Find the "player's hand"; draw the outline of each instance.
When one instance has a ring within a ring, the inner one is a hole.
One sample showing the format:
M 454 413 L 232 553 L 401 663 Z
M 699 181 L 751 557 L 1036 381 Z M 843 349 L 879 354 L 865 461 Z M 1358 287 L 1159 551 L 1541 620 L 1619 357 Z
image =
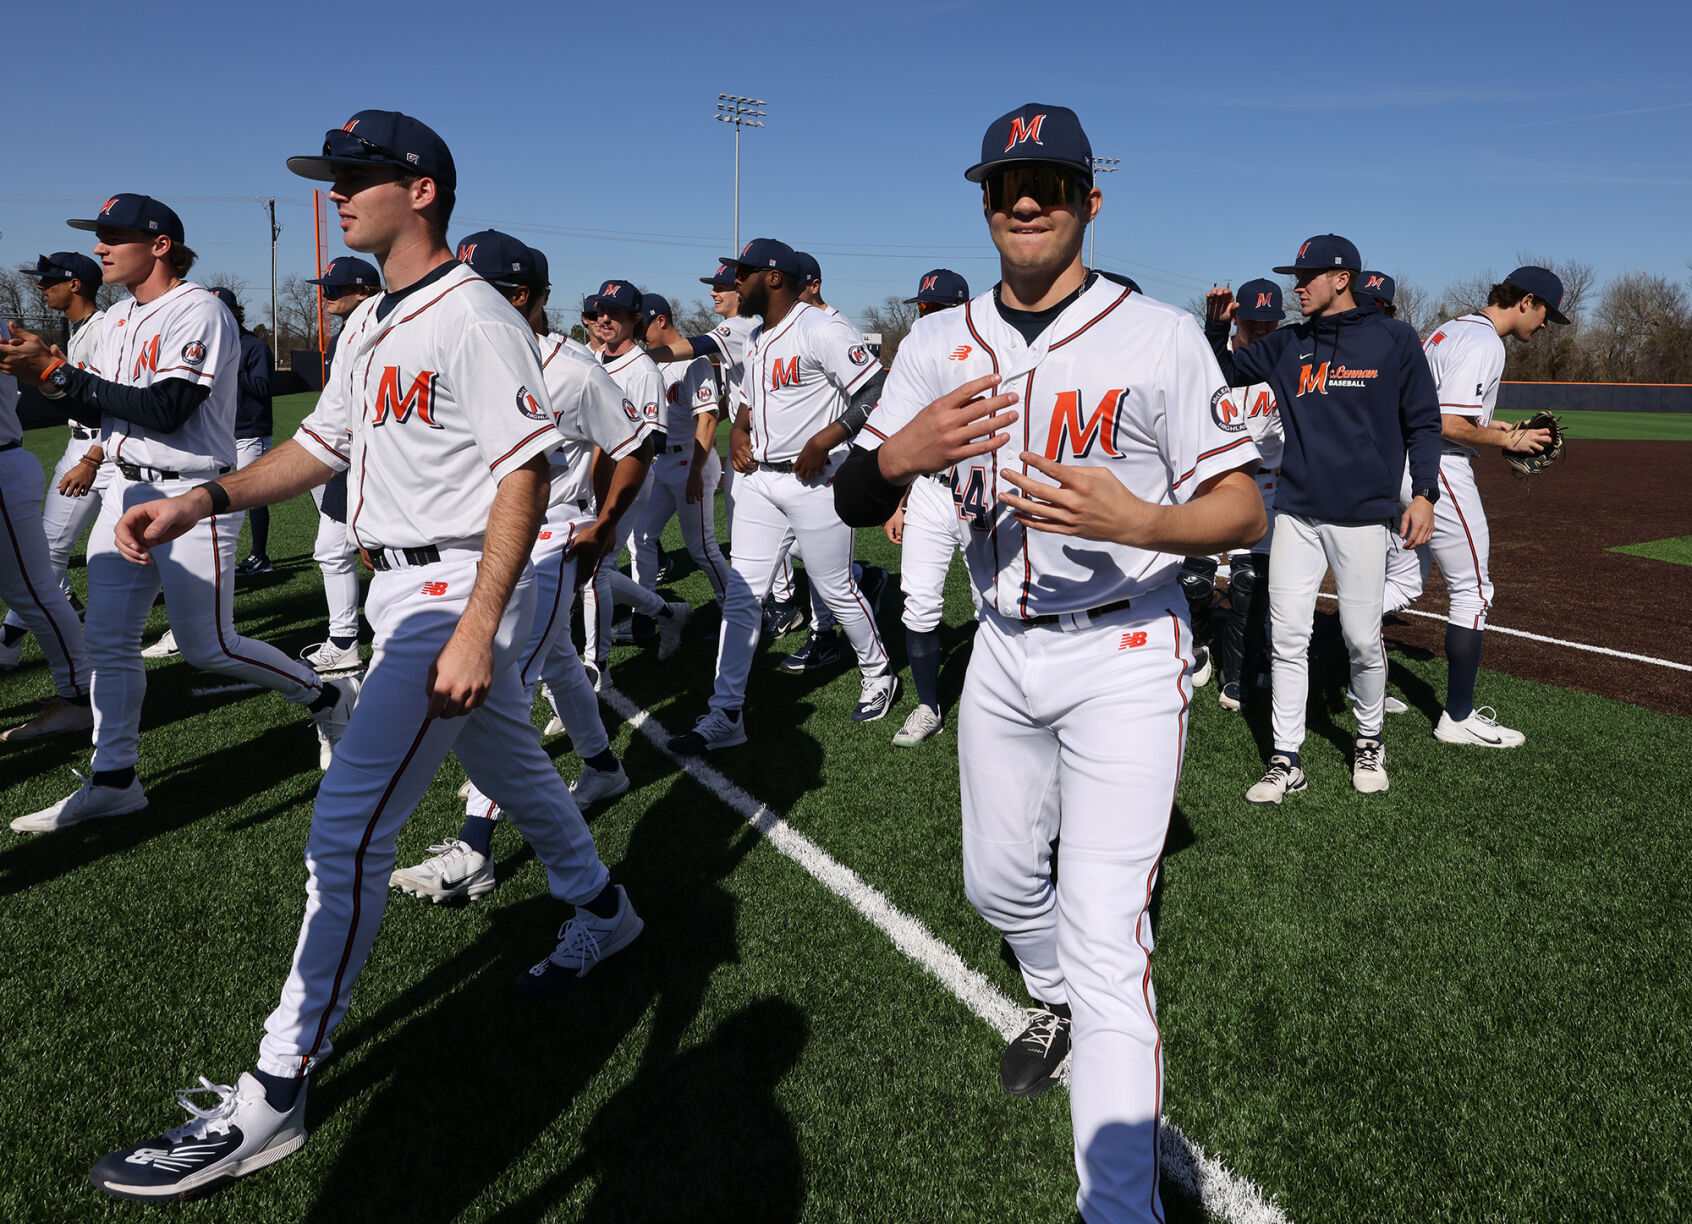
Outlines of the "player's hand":
M 743 474 L 748 474 L 756 470 L 757 465 L 752 455 L 752 446 L 750 432 L 731 427 L 729 435 L 730 460 L 734 470 Z
M 1001 492 L 998 500 L 1013 512 L 1015 518 L 1030 529 L 1144 548 L 1160 508 L 1133 495 L 1106 467 L 1063 465 L 1026 450 L 1019 455 L 1022 461 L 1054 482 L 1044 483 L 1001 466 L 998 474 L 1026 495 Z
M 590 580 L 608 546 L 613 545 L 616 537 L 615 524 L 601 519 L 576 532 L 565 545 L 564 556 L 576 559 L 576 585 L 578 589 Z
M 0 345 L 0 371 L 31 383 L 39 382 L 41 373 L 55 360 L 52 349 L 36 334 L 24 328 L 20 323 L 12 322 L 9 326 L 9 338 Z
M 957 463 L 996 450 L 1009 441 L 1010 434 L 1002 432 L 1020 418 L 1015 411 L 1007 411 L 1020 397 L 1013 392 L 990 394 L 1002 381 L 997 374 L 975 379 L 930 403 L 882 445 L 877 458 L 884 478 L 895 483 L 907 483 L 916 476 L 944 471 Z
M 140 565 L 152 565 L 150 553 L 153 548 L 185 535 L 209 510 L 209 496 L 192 490 L 189 494 L 146 502 L 132 507 L 123 514 L 115 528 L 115 543 L 120 554 L 127 560 Z
M 1237 314 L 1238 306 L 1229 287 L 1213 287 L 1206 295 L 1206 318 L 1210 321 L 1232 321 Z
M 81 497 L 87 495 L 98 472 L 98 465 L 85 461 L 80 461 L 65 474 L 57 486 L 60 495 L 70 497 Z
M 905 508 L 902 504 L 884 524 L 884 531 L 889 541 L 897 545 L 902 545 Z
M 1399 531 L 1406 548 L 1413 549 L 1427 543 L 1432 538 L 1434 523 L 1434 506 L 1425 497 L 1416 496 L 1402 515 Z
M 1504 450 L 1519 453 L 1536 454 L 1548 447 L 1552 441 L 1551 431 L 1547 429 L 1537 429 L 1517 431 L 1508 426 L 1504 426 L 1508 435 L 1503 447 Z
M 427 681 L 429 700 L 429 715 L 448 719 L 467 714 L 485 701 L 493 680 L 494 654 L 492 643 L 467 641 L 456 631 L 430 665 Z
M 829 449 L 823 436 L 819 433 L 808 440 L 794 464 L 794 474 L 802 481 L 809 483 L 822 473 L 826 467 L 829 453 Z
M 688 504 L 697 504 L 702 501 L 704 494 L 703 472 L 696 466 L 690 469 L 685 485 L 685 499 Z

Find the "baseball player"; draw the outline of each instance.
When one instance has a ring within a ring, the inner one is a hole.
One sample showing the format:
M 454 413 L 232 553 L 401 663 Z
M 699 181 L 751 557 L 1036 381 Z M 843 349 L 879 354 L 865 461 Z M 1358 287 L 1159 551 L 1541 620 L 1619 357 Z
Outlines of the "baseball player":
M 883 527 L 889 539 L 902 547 L 901 586 L 905 596 L 903 615 L 908 656 L 918 703 L 891 741 L 899 747 L 913 747 L 937 734 L 944 722 L 939 692 L 940 654 L 939 627 L 944 603 L 944 586 L 954 553 L 965 545 L 962 525 L 974 519 L 962 509 L 966 490 L 956 487 L 951 472 L 920 475 L 911 481 L 899 508 Z M 920 319 L 969 301 L 968 282 L 958 273 L 939 267 L 921 277 L 916 297 L 904 301 L 916 305 Z
M 579 809 L 626 792 L 631 782 L 610 747 L 590 682 L 570 642 L 569 622 L 579 560 L 591 570 L 603 544 L 617 538 L 617 523 L 643 487 L 649 460 L 649 424 L 624 412 L 622 392 L 591 356 L 583 356 L 565 346 L 563 337 L 548 333 L 545 310 L 549 295 L 548 263 L 542 253 L 497 230 L 483 230 L 459 241 L 458 259 L 487 281 L 521 314 L 539 341 L 548 402 L 565 443 L 549 455 L 552 491 L 530 555 L 536 586 L 536 610 L 519 666 L 519 679 L 529 706 L 546 665 L 563 719 L 586 766 L 569 789 Z M 496 886 L 490 843 L 502 810 L 471 778 L 464 793 L 467 815 L 459 836 L 433 846 L 423 863 L 391 873 L 389 886 L 433 901 L 484 896 Z M 593 511 L 593 464 L 597 447 L 616 465 L 598 516 Z M 558 664 L 547 664 L 556 649 L 565 655 Z
M 1395 302 L 1396 284 L 1392 277 L 1378 271 L 1365 270 L 1360 273 L 1359 281 L 1353 296 L 1360 306 L 1372 305 L 1382 314 L 1389 318 L 1397 318 Z
M 95 218 L 70 220 L 71 227 L 94 231 L 106 280 L 127 287 L 133 296 L 110 309 L 92 369 L 77 369 L 51 352 L 37 337 L 17 329 L 13 346 L 0 346 L 0 369 L 43 383 L 43 394 L 97 408 L 103 415 L 102 431 L 116 468 L 87 547 L 89 603 L 85 632 L 93 674 L 94 770 L 72 796 L 11 822 L 15 832 L 46 832 L 94 818 L 124 815 L 144 808 L 148 801 L 136 773 L 141 708 L 147 679 L 139 648 L 142 628 L 161 586 L 171 624 L 182 630 L 180 651 L 195 666 L 271 689 L 308 708 L 320 740 L 320 764 L 326 766 L 356 699 L 355 681 L 325 682 L 303 665 L 262 642 L 237 635 L 231 614 L 240 517 L 223 506 L 159 547 L 147 566 L 132 564 L 116 544 L 116 526 L 125 512 L 172 498 L 233 469 L 239 344 L 234 317 L 208 290 L 184 279 L 195 260 L 176 212 L 148 196 L 126 193 L 110 197 Z
M 1470 463 L 1483 447 L 1535 454 L 1552 441 L 1548 429 L 1516 430 L 1492 419 L 1505 360 L 1505 337 L 1526 343 L 1549 322 L 1564 325 L 1570 321 L 1562 310 L 1566 291 L 1559 277 L 1545 267 L 1523 266 L 1492 287 L 1484 309 L 1446 322 L 1432 332 L 1423 346 L 1437 389 L 1443 447 L 1438 462 L 1438 484 L 1444 496 L 1436 503 L 1432 539 L 1420 549 L 1419 579 L 1431 561 L 1438 561 L 1450 594 L 1445 646 L 1448 662 L 1447 700 L 1433 734 L 1443 742 L 1507 749 L 1526 742 L 1523 732 L 1500 725 L 1490 710 L 1472 704 L 1493 589 L 1489 576 L 1490 533 Z M 1407 498 L 1416 485 L 1407 473 L 1400 498 Z
M 759 605 L 769 590 L 790 534 L 808 559 L 808 573 L 851 641 L 859 662 L 863 685 L 851 719 L 862 722 L 886 717 L 898 688 L 869 606 L 851 578 L 853 534 L 837 515 L 828 486 L 844 455 L 843 438 L 855 430 L 838 424 L 842 409 L 863 417 L 874 404 L 886 375 L 851 324 L 798 300 L 799 264 L 790 245 L 761 237 L 724 263 L 736 266 L 736 288 L 747 311 L 763 317 L 745 352 L 743 378 L 735 388 L 737 407 L 730 448 L 744 476 L 737 499 L 732 575 L 724 601 L 714 690 L 709 709 L 690 731 L 669 739 L 671 751 L 693 755 L 747 741 L 741 706 L 761 627 Z
M 210 290 L 230 311 L 237 323 L 240 345 L 238 368 L 238 397 L 235 429 L 237 470 L 253 463 L 271 448 L 273 428 L 271 385 L 274 373 L 274 359 L 268 345 L 246 327 L 243 308 L 232 290 L 220 287 Z M 255 507 L 246 516 L 252 532 L 252 551 L 236 568 L 237 576 L 250 576 L 274 571 L 274 567 L 268 556 L 269 507 Z
M 74 608 L 78 606 L 66 575 L 75 545 L 97 514 L 112 468 L 101 464 L 104 457 L 97 424 L 87 425 L 73 418 L 69 421 L 70 441 L 46 486 L 45 502 L 40 508 L 40 525 L 46 539 L 52 581 L 66 591 Z M 35 267 L 24 269 L 35 276 L 46 306 L 65 315 L 71 333 L 65 358 L 79 368 L 88 368 L 98 342 L 104 315 L 95 305 L 101 281 L 100 266 L 88 256 L 70 251 L 39 256 Z M 17 665 L 28 626 L 13 606 L 0 629 L 0 671 Z
M 94 724 L 88 701 L 90 676 L 82 629 L 65 591 L 56 582 L 41 517 L 44 480 L 40 463 L 23 445 L 18 413 L 19 384 L 11 374 L 0 372 L 0 518 L 6 529 L 0 536 L 0 597 L 18 617 L 27 631 L 35 633 L 53 675 L 57 694 L 31 719 L 0 734 L 6 742 L 21 742 L 89 728 Z
M 955 468 L 966 491 L 968 571 L 984 602 L 958 716 L 965 886 L 971 901 L 1013 948 L 1036 1006 L 1001 1061 L 1001 1084 L 1015 1095 L 1033 1095 L 1050 1087 L 1068 1055 L 1080 1215 L 1088 1222 L 1163 1219 L 1158 1184 L 1162 1058 L 1150 973 L 1151 932 L 1147 915 L 1183 758 L 1192 655 L 1185 603 L 1175 580 L 1181 557 L 1247 544 L 1263 531 L 1262 503 L 1250 477 L 1257 455 L 1248 433 L 1224 429 L 1229 392 L 1191 317 L 1082 264 L 1083 236 L 1103 197 L 1092 181 L 1090 145 L 1073 111 L 1031 103 L 993 122 L 967 178 L 982 185 L 987 225 L 1000 254 L 1002 281 L 964 306 L 919 319 L 901 346 L 878 407 L 834 485 L 842 516 L 853 525 L 883 524 L 916 476 Z M 1062 834 L 1062 872 L 1053 880 L 1053 842 Z
M 182 1126 L 104 1157 L 91 1171 L 94 1184 L 119 1198 L 175 1199 L 281 1160 L 303 1145 L 307 1076 L 323 1057 L 381 923 L 397 832 L 452 749 L 510 814 L 547 869 L 552 894 L 578 906 L 553 954 L 520 978 L 520 991 L 531 996 L 564 986 L 634 940 L 643 926 L 621 886 L 613 885 L 565 785 L 533 733 L 517 670 L 535 607 L 529 554 L 551 490 L 548 454 L 559 445 L 532 331 L 492 286 L 454 259 L 444 240 L 457 184 L 451 154 L 433 130 L 397 112 L 366 110 L 326 134 L 322 155 L 289 159 L 296 174 L 334 180 L 330 194 L 348 247 L 375 255 L 388 288 L 348 316 L 334 378 L 296 435 L 250 468 L 130 510 L 117 536 L 127 555 L 140 562 L 207 513 L 293 496 L 351 464 L 349 527 L 376 571 L 368 601 L 376 637 L 364 700 L 317 795 L 307 850 L 307 906 L 288 981 L 266 1025 L 256 1068 L 228 1087 L 201 1083 L 216 1099 L 202 1107 L 181 1096 L 193 1117 Z
M 1342 631 L 1349 650 L 1357 727 L 1352 775 L 1355 789 L 1370 794 L 1388 789 L 1381 736 L 1387 667 L 1381 629 L 1386 550 L 1394 521 L 1411 547 L 1424 543 L 1432 529 L 1438 442 L 1437 399 L 1413 328 L 1356 304 L 1351 290 L 1363 265 L 1354 243 L 1328 233 L 1305 241 L 1292 264 L 1272 269 L 1278 275 L 1295 275 L 1303 321 L 1231 350 L 1227 327 L 1240 308 L 1229 289 L 1214 288 L 1208 293 L 1206 334 L 1231 386 L 1267 382 L 1282 424 L 1283 440 L 1269 581 L 1273 647 L 1273 751 L 1264 777 L 1245 792 L 1249 803 L 1271 805 L 1308 786 L 1300 759 L 1308 693 L 1308 653 L 1316 595 L 1325 571 L 1333 570 Z M 1415 476 L 1414 495 L 1401 516 L 1395 483 L 1407 460 Z M 1230 427 L 1245 433 L 1248 424 L 1237 417 Z

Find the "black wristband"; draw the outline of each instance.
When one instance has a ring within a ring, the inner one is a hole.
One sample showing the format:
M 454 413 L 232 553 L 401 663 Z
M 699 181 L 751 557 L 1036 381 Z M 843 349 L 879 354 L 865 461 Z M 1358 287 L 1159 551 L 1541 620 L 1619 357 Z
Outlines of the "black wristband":
M 206 491 L 212 503 L 212 515 L 218 515 L 224 513 L 229 509 L 231 502 L 229 494 L 215 479 L 196 485 L 196 489 Z

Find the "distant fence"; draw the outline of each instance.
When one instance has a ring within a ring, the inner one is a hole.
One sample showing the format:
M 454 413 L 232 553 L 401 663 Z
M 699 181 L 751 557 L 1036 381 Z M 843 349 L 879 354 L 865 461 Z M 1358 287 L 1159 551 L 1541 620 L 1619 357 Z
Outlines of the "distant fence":
M 1535 411 L 1616 411 L 1664 413 L 1692 412 L 1692 384 L 1571 383 L 1549 382 L 1506 382 L 1500 384 L 1497 408 L 1499 413 L 1512 415 Z

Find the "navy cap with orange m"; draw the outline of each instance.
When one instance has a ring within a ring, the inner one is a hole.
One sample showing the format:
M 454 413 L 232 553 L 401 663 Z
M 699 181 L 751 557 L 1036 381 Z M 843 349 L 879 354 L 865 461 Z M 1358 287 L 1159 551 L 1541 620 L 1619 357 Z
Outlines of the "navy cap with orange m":
M 1094 177 L 1090 143 L 1075 112 L 1067 107 L 1034 103 L 1028 103 L 992 121 L 983 138 L 980 161 L 965 172 L 966 180 L 980 183 L 1001 167 L 1017 163 L 1036 162 L 1056 164 L 1076 170 L 1090 183 Z
M 969 290 L 967 282 L 963 276 L 947 268 L 937 268 L 925 274 L 919 282 L 919 288 L 916 296 L 903 300 L 907 304 L 957 305 L 969 300 Z
M 66 224 L 72 228 L 91 231 L 106 228 L 138 231 L 144 234 L 169 237 L 176 244 L 185 244 L 183 225 L 177 214 L 165 204 L 149 196 L 131 193 L 120 193 L 106 200 L 95 219 L 68 219 Z
M 1390 306 L 1394 303 L 1396 284 L 1393 278 L 1382 272 L 1371 270 L 1364 270 L 1359 275 L 1359 281 L 1354 290 L 1354 297 L 1361 302 L 1374 301 Z
M 1532 265 L 1519 268 L 1508 275 L 1503 281 L 1530 294 L 1547 308 L 1547 317 L 1552 322 L 1565 325 L 1571 321 L 1562 311 L 1566 295 L 1564 286 L 1560 278 L 1548 269 Z
M 534 250 L 512 236 L 496 230 L 488 229 L 464 236 L 456 248 L 456 257 L 478 276 L 495 284 L 510 285 L 524 285 L 536 288 L 545 285 L 545 274 L 537 267 Z
M 1282 288 L 1275 282 L 1262 277 L 1242 283 L 1234 293 L 1238 304 L 1237 317 L 1248 320 L 1261 321 L 1282 321 L 1285 317 Z
M 289 169 L 299 176 L 320 181 L 333 181 L 343 170 L 360 167 L 392 167 L 406 173 L 432 178 L 443 187 L 456 191 L 456 168 L 446 143 L 425 123 L 396 111 L 367 110 L 359 112 L 340 127 L 326 133 L 320 156 L 293 156 L 286 161 Z
M 1362 270 L 1362 262 L 1358 249 L 1349 239 L 1330 233 L 1310 237 L 1300 248 L 1292 264 L 1274 267 L 1272 271 L 1279 275 L 1295 274 L 1307 270 L 1349 270 L 1355 273 Z

